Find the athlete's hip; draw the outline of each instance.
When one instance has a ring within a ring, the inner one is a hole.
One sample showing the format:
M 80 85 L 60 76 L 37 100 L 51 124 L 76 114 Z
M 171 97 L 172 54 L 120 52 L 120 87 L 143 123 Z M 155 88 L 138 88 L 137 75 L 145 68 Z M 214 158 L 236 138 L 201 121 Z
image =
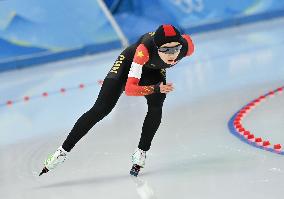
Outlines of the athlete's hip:
M 137 45 L 138 44 L 133 44 L 125 49 L 117 58 L 107 75 L 106 78 L 117 79 L 127 79 L 128 73 L 130 69 L 133 59 Z

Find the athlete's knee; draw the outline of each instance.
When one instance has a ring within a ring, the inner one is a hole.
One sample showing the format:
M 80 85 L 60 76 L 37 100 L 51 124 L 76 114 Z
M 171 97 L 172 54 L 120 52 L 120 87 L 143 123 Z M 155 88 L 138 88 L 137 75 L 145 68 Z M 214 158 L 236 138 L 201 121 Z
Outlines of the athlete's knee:
M 101 119 L 109 114 L 112 110 L 114 106 L 109 104 L 103 103 L 99 104 L 97 104 L 94 106 L 89 110 L 89 114 L 92 115 L 93 118 L 97 118 Z

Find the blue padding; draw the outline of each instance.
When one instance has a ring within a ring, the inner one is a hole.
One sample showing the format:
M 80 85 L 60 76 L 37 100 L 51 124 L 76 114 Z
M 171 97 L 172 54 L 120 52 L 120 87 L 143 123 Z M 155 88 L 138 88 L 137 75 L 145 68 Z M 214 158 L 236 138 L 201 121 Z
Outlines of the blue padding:
M 117 40 L 118 41 L 110 42 L 98 45 L 89 45 L 84 47 L 80 49 L 54 53 L 31 58 L 21 59 L 15 57 L 15 60 L 11 61 L 3 62 L 2 63 L 0 59 L 0 72 L 12 69 L 17 69 L 33 65 L 36 65 L 68 58 L 80 56 L 109 50 L 121 47 L 121 43 Z M 230 27 L 238 25 L 251 23 L 259 21 L 271 19 L 284 16 L 284 9 L 274 11 L 270 11 L 253 15 L 247 16 L 242 15 L 241 17 L 232 18 L 228 19 L 224 19 L 217 22 L 203 24 L 192 27 L 186 28 L 178 27 L 182 32 L 192 34 L 209 31 Z M 162 23 L 161 21 L 152 21 L 147 18 L 143 18 L 143 16 L 139 16 L 134 17 L 135 15 L 128 13 L 126 13 L 116 16 L 116 20 L 117 20 L 126 36 L 131 43 L 135 42 L 141 35 L 148 31 L 153 31 L 158 25 Z M 130 26 L 132 27 L 132 31 L 128 31 Z M 138 20 L 141 23 L 137 23 Z
M 258 14 L 253 15 L 249 16 L 245 16 L 238 18 L 234 18 L 226 20 L 223 20 L 218 22 L 201 25 L 184 29 L 185 32 L 190 33 L 198 33 L 210 31 L 220 29 L 234 26 L 244 24 L 253 23 L 258 21 L 267 20 L 284 16 L 284 10 L 277 10 L 279 11 L 275 11 Z
M 89 45 L 79 49 L 61 52 L 53 53 L 47 55 L 43 55 L 36 57 L 29 58 L 23 59 L 16 59 L 13 61 L 4 62 L 0 63 L 0 72 L 1 72 L 13 69 L 18 69 L 27 67 L 44 63 L 56 61 L 84 55 L 92 54 L 122 47 L 120 41 L 113 41 L 115 42 L 111 42 L 103 44 L 97 45 L 99 44 L 93 45 Z
M 193 26 L 186 28 L 182 27 L 175 23 L 171 23 L 174 25 L 183 33 L 193 34 L 210 31 L 231 27 L 238 25 L 247 24 L 265 20 L 267 20 L 284 16 L 284 8 L 283 10 L 273 11 L 246 16 L 237 17 L 233 18 L 223 19 L 216 22 L 207 22 L 204 24 Z M 170 22 L 165 20 L 163 21 L 157 21 L 144 17 L 138 16 L 132 13 L 124 13 L 115 15 L 116 20 L 120 26 L 130 43 L 134 43 L 141 35 L 147 32 L 155 31 L 156 28 L 162 23 L 168 23 Z M 131 31 L 129 31 L 129 27 L 131 27 Z M 139 23 L 136 22 L 139 21 Z

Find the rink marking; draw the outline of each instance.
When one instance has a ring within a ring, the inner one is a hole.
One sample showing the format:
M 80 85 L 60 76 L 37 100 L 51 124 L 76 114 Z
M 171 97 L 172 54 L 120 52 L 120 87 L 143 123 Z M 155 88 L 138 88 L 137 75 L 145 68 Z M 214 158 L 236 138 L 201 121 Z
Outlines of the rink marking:
M 40 94 L 35 95 L 31 96 L 24 96 L 18 99 L 10 99 L 3 103 L 0 103 L 0 108 L 3 107 L 11 107 L 15 104 L 21 103 L 22 102 L 26 102 L 26 103 L 31 101 L 34 99 L 42 98 L 46 98 L 50 96 L 56 95 L 61 93 L 62 94 L 69 92 L 73 90 L 77 90 L 79 89 L 81 90 L 91 86 L 97 85 L 101 85 L 103 84 L 103 80 L 98 80 L 97 82 L 93 83 L 86 83 L 88 84 L 81 83 L 77 86 L 65 88 L 63 87 L 59 89 L 51 91 L 45 91 Z
M 268 140 L 264 140 L 260 137 L 256 137 L 256 134 L 251 133 L 249 130 L 244 128 L 242 124 L 242 120 L 243 121 L 245 116 L 247 116 L 250 111 L 260 105 L 265 101 L 274 96 L 283 92 L 284 88 L 284 86 L 278 88 L 263 95 L 253 100 L 244 106 L 236 113 L 232 116 L 228 123 L 228 127 L 229 127 L 231 133 L 237 137 L 242 141 L 254 147 L 274 153 L 281 155 L 284 155 L 281 144 L 273 144 Z

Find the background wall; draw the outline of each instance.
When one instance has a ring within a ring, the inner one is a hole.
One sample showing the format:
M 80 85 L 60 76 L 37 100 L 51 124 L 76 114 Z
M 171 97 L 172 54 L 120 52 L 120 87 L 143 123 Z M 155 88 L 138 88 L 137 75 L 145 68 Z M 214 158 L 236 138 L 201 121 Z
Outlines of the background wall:
M 89 0 L 80 1 L 70 0 L 55 1 L 31 0 L 22 1 L 18 0 L 5 0 L 0 2 L 0 71 L 23 67 L 82 55 L 95 53 L 122 47 L 122 42 L 111 24 L 109 19 L 102 10 L 101 1 Z M 154 31 L 159 24 L 170 23 L 178 27 L 181 31 L 192 34 L 198 32 L 207 31 L 218 28 L 223 28 L 228 26 L 276 17 L 284 15 L 284 2 L 275 0 L 229 0 L 219 0 L 215 1 L 203 0 L 146 0 L 142 1 L 134 0 L 105 0 L 105 3 L 118 25 L 130 43 L 134 42 L 138 37 L 146 32 Z
M 142 1 L 134 0 L 106 0 L 108 6 L 112 12 L 116 20 L 130 41 L 135 41 L 142 33 L 149 31 L 154 31 L 156 27 L 163 23 L 170 23 L 180 28 L 183 32 L 192 33 L 211 30 L 212 29 L 226 27 L 230 25 L 236 25 L 240 23 L 244 23 L 261 19 L 266 19 L 284 14 L 284 2 L 275 0 L 217 0 L 213 1 L 209 0 L 146 0 Z
M 28 0 L 24 1 L 18 0 L 10 0 L 8 1 L 0 1 L 0 69 L 13 68 L 17 66 L 34 64 L 44 62 L 50 60 L 55 60 L 91 53 L 102 51 L 121 46 L 119 39 L 116 33 L 100 7 L 97 1 L 91 0 L 78 1 L 74 0 L 60 0 L 62 1 L 51 0 L 47 1 L 43 0 Z M 23 61 L 28 59 L 28 63 Z

